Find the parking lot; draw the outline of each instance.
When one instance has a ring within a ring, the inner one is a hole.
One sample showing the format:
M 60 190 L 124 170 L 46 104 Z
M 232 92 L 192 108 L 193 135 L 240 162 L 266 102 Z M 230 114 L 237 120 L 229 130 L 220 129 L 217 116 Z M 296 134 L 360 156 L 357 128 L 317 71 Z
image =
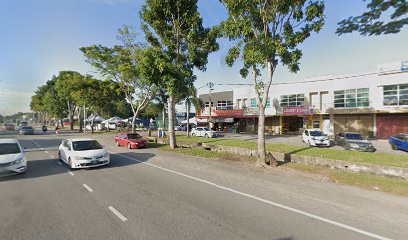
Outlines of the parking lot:
M 300 146 L 306 146 L 307 144 L 301 141 L 301 135 L 265 135 L 266 143 L 281 144 L 286 144 Z M 384 153 L 391 154 L 406 155 L 408 158 L 408 153 L 403 151 L 397 150 L 392 150 L 387 140 L 373 140 L 371 141 L 376 149 L 376 153 Z M 219 137 L 230 139 L 234 139 L 252 141 L 257 141 L 258 136 L 255 134 L 242 134 L 222 133 L 218 133 Z M 343 149 L 342 147 L 338 146 L 331 146 L 336 149 Z M 332 140 L 332 145 L 334 145 L 334 143 Z M 181 135 L 181 132 L 177 133 Z

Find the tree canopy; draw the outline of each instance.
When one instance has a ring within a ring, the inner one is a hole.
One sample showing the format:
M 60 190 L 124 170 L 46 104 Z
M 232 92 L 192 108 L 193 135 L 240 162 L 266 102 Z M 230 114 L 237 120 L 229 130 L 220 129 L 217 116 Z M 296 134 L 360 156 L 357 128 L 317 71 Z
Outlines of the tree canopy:
M 367 36 L 399 33 L 408 22 L 408 3 L 404 0 L 370 0 L 367 5 L 367 11 L 359 16 L 352 16 L 339 22 L 336 34 L 340 35 L 348 33 L 357 32 L 361 35 Z

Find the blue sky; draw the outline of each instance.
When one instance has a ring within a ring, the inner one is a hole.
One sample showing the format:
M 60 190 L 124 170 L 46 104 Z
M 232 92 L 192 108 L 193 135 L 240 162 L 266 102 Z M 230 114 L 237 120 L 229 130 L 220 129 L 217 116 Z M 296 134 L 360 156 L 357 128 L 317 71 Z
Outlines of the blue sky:
M 2 0 L 0 10 L 0 114 L 9 114 L 21 111 L 28 111 L 30 98 L 34 93 L 35 89 L 61 70 L 74 70 L 84 74 L 94 70 L 84 60 L 80 47 L 95 44 L 101 44 L 110 46 L 117 43 L 116 38 L 117 29 L 124 25 L 132 25 L 139 29 L 140 21 L 138 12 L 145 1 L 141 0 Z M 377 64 L 381 63 L 404 60 L 408 60 L 408 50 L 407 46 L 408 32 L 405 28 L 400 34 L 376 37 L 362 37 L 356 34 L 350 34 L 339 37 L 334 34 L 338 22 L 342 19 L 352 15 L 357 15 L 365 10 L 365 2 L 358 0 L 326 0 L 326 24 L 323 30 L 318 34 L 314 34 L 301 45 L 303 52 L 303 57 L 301 61 L 301 71 L 296 74 L 290 74 L 282 67 L 277 70 L 274 82 L 280 82 L 301 81 L 307 77 L 322 75 L 372 71 L 376 69 Z M 217 83 L 250 83 L 250 81 L 241 78 L 239 74 L 239 65 L 229 68 L 222 61 L 231 45 L 226 40 L 220 40 L 221 51 L 210 55 L 206 73 L 197 72 L 198 79 L 195 86 L 199 87 L 210 81 Z M 199 9 L 204 19 L 204 24 L 211 27 L 226 18 L 226 11 L 218 0 L 199 0 Z M 225 90 L 229 86 L 217 86 L 215 90 Z

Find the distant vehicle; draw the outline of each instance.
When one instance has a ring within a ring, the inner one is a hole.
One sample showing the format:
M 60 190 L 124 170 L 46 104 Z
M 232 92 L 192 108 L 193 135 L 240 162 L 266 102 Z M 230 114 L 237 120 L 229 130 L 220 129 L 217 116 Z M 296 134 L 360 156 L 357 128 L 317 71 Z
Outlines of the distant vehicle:
M 146 140 L 144 140 L 142 136 L 137 133 L 121 133 L 115 137 L 115 142 L 118 147 L 121 146 L 125 146 L 129 149 L 138 148 L 147 148 L 148 144 Z
M 19 134 L 22 135 L 34 135 L 35 133 L 35 129 L 34 131 L 33 127 L 29 126 L 22 126 L 19 131 Z
M 24 152 L 18 140 L 16 139 L 0 139 L 0 175 L 12 173 L 22 173 L 26 172 L 27 168 L 27 163 Z
M 398 134 L 389 138 L 389 142 L 393 150 L 399 150 L 408 151 L 408 134 Z
M 14 131 L 15 129 L 15 125 L 12 123 L 8 122 L 3 124 L 3 129 L 7 131 Z
M 64 119 L 63 121 L 63 125 L 69 125 L 72 123 L 68 120 L 70 119 Z
M 347 132 L 339 132 L 335 137 L 335 144 L 341 146 L 347 150 L 351 150 L 369 152 L 373 152 L 376 150 L 373 145 L 370 141 L 364 139 L 359 133 Z
M 93 139 L 85 139 L 80 138 L 76 139 L 69 139 L 63 140 L 59 148 L 59 159 L 67 164 L 71 169 L 80 168 L 85 168 L 96 167 L 109 164 L 110 162 L 110 156 L 108 152 L 104 149 L 100 143 Z
M 19 129 L 21 129 L 23 127 L 28 126 L 28 122 L 26 121 L 20 121 L 19 125 Z
M 305 129 L 303 132 L 302 136 L 302 140 L 310 146 L 321 146 L 330 147 L 330 141 L 327 135 L 319 129 Z
M 209 138 L 215 138 L 217 136 L 215 132 L 214 131 L 210 131 L 210 129 L 206 127 L 197 127 L 192 129 L 191 134 L 193 136 L 198 136 Z

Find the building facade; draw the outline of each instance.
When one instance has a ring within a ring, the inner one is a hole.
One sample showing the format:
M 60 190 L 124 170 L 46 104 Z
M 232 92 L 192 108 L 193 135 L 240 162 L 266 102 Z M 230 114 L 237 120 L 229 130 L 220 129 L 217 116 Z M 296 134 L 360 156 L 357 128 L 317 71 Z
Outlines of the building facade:
M 324 76 L 305 79 L 306 81 L 291 83 L 272 84 L 266 108 L 266 131 L 274 134 L 291 133 L 298 133 L 305 128 L 319 128 L 330 135 L 343 131 L 359 132 L 364 135 L 384 139 L 396 133 L 403 132 L 408 132 L 408 61 L 379 65 L 376 72 Z M 240 131 L 252 132 L 257 130 L 257 105 L 256 96 L 253 87 L 244 87 L 232 89 L 232 100 L 230 94 L 217 93 L 222 97 L 213 102 L 213 111 L 221 110 L 217 114 L 223 111 L 224 102 L 227 102 L 228 110 L 240 111 L 230 115 L 224 114 L 224 117 L 234 117 L 238 122 Z M 205 96 L 201 95 L 202 98 L 205 102 Z

